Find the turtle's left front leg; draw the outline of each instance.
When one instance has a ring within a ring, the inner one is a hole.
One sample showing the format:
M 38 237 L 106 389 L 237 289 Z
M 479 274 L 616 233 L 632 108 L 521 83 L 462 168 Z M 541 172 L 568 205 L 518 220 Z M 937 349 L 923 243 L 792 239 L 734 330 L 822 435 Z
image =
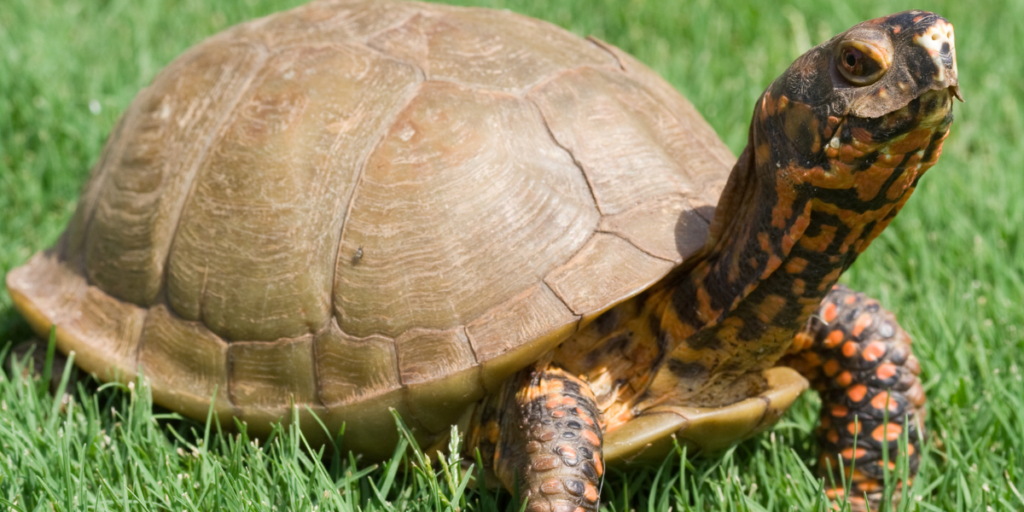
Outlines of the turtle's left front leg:
M 594 512 L 598 510 L 600 487 L 603 474 L 601 417 L 592 391 L 586 382 L 559 368 L 540 363 L 522 370 L 504 384 L 502 390 L 485 402 L 477 431 L 470 435 L 470 444 L 479 447 L 485 463 L 490 462 L 496 475 L 510 492 L 518 490 L 521 501 L 528 502 L 526 512 Z
M 826 478 L 826 486 L 833 480 L 836 487 L 827 490 L 830 497 L 839 499 L 844 491 L 839 471 L 840 458 L 851 486 L 849 501 L 857 509 L 877 510 L 883 495 L 884 471 L 896 469 L 897 455 L 907 456 L 911 479 L 916 474 L 919 461 L 920 442 L 924 434 L 923 423 L 925 398 L 918 376 L 921 368 L 911 352 L 911 339 L 896 322 L 893 314 L 883 309 L 877 301 L 837 284 L 823 301 L 802 332 L 797 335 L 790 355 L 782 362 L 805 374 L 822 398 L 821 422 L 817 433 L 821 450 L 818 469 Z M 903 435 L 907 436 L 907 453 L 899 453 L 899 443 Z M 900 500 L 898 489 L 893 501 Z

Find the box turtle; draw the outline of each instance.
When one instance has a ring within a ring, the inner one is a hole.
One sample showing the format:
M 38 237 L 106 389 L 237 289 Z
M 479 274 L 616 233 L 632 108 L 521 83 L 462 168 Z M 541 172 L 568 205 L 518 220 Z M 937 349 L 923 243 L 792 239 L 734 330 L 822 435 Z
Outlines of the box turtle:
M 911 468 L 916 470 L 924 400 L 908 336 L 878 303 L 834 283 L 894 217 L 936 160 L 952 119 L 952 97 L 959 97 L 952 25 L 935 14 L 913 10 L 861 23 L 800 56 L 755 102 L 746 150 L 736 159 L 688 101 L 647 67 L 610 44 L 509 12 L 382 0 L 320 1 L 241 25 L 211 37 L 176 59 L 140 92 L 116 125 L 60 241 L 6 277 L 17 309 L 40 334 L 55 326 L 58 348 L 100 379 L 148 379 L 156 403 L 201 420 L 211 408 L 221 421 L 242 420 L 258 435 L 297 408 L 304 433 L 321 442 L 346 424 L 346 446 L 370 459 L 389 456 L 398 438 L 390 410 L 398 411 L 423 443 L 438 442 L 458 423 L 506 488 L 519 489 L 531 512 L 596 511 L 606 463 L 663 458 L 675 438 L 703 451 L 725 447 L 770 426 L 809 384 L 820 390 L 824 403 L 819 434 L 823 475 L 843 464 L 859 507 L 880 499 L 884 451 L 892 461 L 904 434 Z

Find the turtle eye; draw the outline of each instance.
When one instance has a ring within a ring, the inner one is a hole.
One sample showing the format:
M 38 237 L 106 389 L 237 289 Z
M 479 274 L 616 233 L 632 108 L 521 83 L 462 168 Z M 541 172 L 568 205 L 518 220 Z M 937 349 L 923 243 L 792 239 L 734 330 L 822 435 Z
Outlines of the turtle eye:
M 883 58 L 879 49 L 867 44 L 857 44 L 857 42 L 851 42 L 840 47 L 837 57 L 837 66 L 844 77 L 854 85 L 859 86 L 869 85 L 877 81 L 887 70 L 889 62 Z

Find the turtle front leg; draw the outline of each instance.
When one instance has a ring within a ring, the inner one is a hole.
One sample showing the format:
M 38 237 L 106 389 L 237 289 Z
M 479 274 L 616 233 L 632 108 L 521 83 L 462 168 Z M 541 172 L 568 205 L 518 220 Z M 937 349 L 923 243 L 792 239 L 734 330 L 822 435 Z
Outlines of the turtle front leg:
M 920 444 L 924 431 L 923 426 L 925 398 L 918 376 L 921 368 L 911 352 L 911 339 L 896 322 L 893 314 L 883 309 L 877 301 L 837 284 L 824 299 L 817 313 L 810 318 L 806 327 L 796 338 L 793 355 L 788 356 L 785 362 L 807 376 L 822 397 L 821 422 L 817 432 L 821 449 L 818 469 L 826 478 L 826 486 L 834 481 L 836 487 L 827 490 L 830 498 L 837 499 L 844 493 L 839 472 L 839 459 L 846 473 L 846 481 L 851 483 L 849 500 L 856 510 L 877 510 L 883 498 L 883 486 L 887 452 L 889 470 L 895 469 L 901 436 L 907 435 L 907 453 L 901 455 L 908 457 L 911 480 L 918 470 Z M 900 500 L 898 489 L 893 502 Z
M 601 481 L 604 471 L 602 456 L 602 436 L 600 416 L 593 393 L 586 382 L 558 368 L 538 365 L 523 370 L 507 382 L 493 407 L 491 416 L 480 427 L 494 443 L 483 443 L 482 454 L 493 462 L 494 471 L 505 487 L 514 492 L 518 489 L 521 500 L 528 503 L 526 510 L 530 512 L 589 512 L 598 510 Z

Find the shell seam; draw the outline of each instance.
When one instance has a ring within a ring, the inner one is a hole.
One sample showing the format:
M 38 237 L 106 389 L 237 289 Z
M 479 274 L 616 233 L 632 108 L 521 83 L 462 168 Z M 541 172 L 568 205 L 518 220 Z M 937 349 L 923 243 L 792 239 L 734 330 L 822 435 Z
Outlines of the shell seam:
M 626 68 L 618 56 L 607 47 L 608 43 L 607 43 L 592 35 L 587 35 L 584 39 L 603 52 L 611 56 L 622 72 L 627 72 Z
M 567 262 L 572 260 L 572 257 L 560 266 L 553 269 L 540 280 L 558 298 L 573 315 L 579 317 L 581 322 L 584 315 L 576 312 L 565 298 L 559 292 L 556 288 L 551 285 L 548 281 L 549 276 L 556 270 L 563 267 Z M 586 247 L 595 236 L 597 232 L 596 229 L 581 245 L 580 247 Z M 578 322 L 576 332 L 580 331 Z M 579 253 L 578 252 L 572 256 L 574 256 Z
M 572 151 L 560 142 L 555 135 L 548 121 L 544 115 L 543 111 L 537 103 L 527 95 L 525 99 L 535 110 L 539 116 L 542 123 L 552 142 L 566 153 L 583 176 L 587 185 L 595 208 L 602 217 L 605 215 L 598 201 L 594 185 L 591 180 L 583 165 Z
M 345 209 L 345 216 L 342 222 L 341 230 L 338 240 L 331 280 L 331 287 L 329 312 L 338 324 L 340 329 L 345 332 L 342 326 L 341 318 L 337 318 L 335 299 L 337 294 L 339 274 L 338 270 L 342 257 L 342 247 L 344 242 L 348 224 L 355 201 L 358 196 L 360 186 L 363 182 L 367 164 L 374 153 L 380 148 L 386 137 L 388 132 L 394 125 L 398 117 L 419 95 L 425 82 L 421 81 L 413 87 L 404 102 L 396 108 L 386 123 L 381 123 L 381 127 L 372 148 L 365 155 L 359 166 L 358 175 L 352 188 L 352 192 Z M 413 66 L 416 70 L 420 68 Z
M 617 232 L 604 230 L 600 229 L 596 229 L 595 232 L 617 237 L 633 247 L 647 255 L 660 260 L 671 263 L 675 265 L 677 264 L 675 261 L 655 254 L 638 246 L 634 243 Z
M 237 115 L 236 108 L 251 87 L 256 78 L 265 67 L 270 53 L 268 48 L 264 45 L 252 45 L 260 51 L 258 65 L 254 66 L 243 86 L 239 88 L 230 105 L 225 109 L 216 123 L 216 128 L 209 132 L 191 169 L 192 175 L 189 179 L 188 190 L 182 198 L 178 206 L 174 227 L 171 231 L 173 237 L 163 258 L 163 270 L 161 274 L 161 284 L 157 295 L 164 294 L 169 309 L 172 309 L 169 293 L 169 273 L 170 259 L 178 239 L 178 234 L 189 200 L 193 195 L 198 183 L 200 171 L 208 156 L 213 143 L 222 135 L 227 126 Z M 198 321 L 202 322 L 205 286 L 198 299 Z
M 80 252 L 79 257 L 80 261 L 75 262 L 85 280 L 86 284 L 90 284 L 86 263 L 86 241 L 97 211 L 99 207 L 100 191 L 105 188 L 104 185 L 111 173 L 109 166 L 104 164 L 114 161 L 116 155 L 117 161 L 121 158 L 127 145 L 127 140 L 122 134 L 128 122 L 128 115 L 135 114 L 130 105 L 126 112 L 114 127 L 113 132 L 118 139 L 116 146 L 112 148 L 109 154 L 101 156 L 98 162 L 100 173 L 96 178 L 95 188 L 96 192 L 90 211 L 86 213 L 86 218 L 82 228 Z M 68 248 L 64 247 L 63 256 L 67 255 Z M 66 237 L 66 232 L 60 238 Z M 85 185 L 90 188 L 91 183 Z

